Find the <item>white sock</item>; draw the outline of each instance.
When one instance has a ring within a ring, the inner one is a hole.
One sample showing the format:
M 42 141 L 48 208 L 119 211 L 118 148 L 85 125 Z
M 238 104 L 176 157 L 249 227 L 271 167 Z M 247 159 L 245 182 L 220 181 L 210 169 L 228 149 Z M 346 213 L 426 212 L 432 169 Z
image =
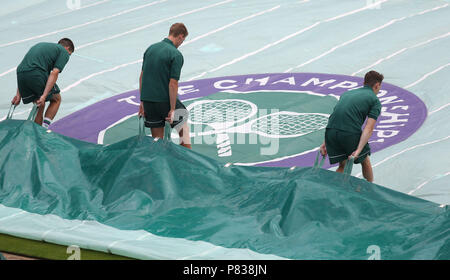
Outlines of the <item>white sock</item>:
M 43 126 L 44 128 L 48 128 L 50 125 L 52 121 L 52 120 L 46 117 L 45 117 L 43 121 L 42 127 Z

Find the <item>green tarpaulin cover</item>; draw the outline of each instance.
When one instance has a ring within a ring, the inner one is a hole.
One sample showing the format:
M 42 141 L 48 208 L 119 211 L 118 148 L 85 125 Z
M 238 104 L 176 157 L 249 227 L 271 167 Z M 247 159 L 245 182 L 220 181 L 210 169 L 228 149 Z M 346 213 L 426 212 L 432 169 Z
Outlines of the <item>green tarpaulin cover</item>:
M 211 244 L 217 248 L 249 250 L 267 258 L 312 259 L 368 259 L 377 249 L 381 259 L 450 259 L 450 215 L 447 207 L 391 190 L 351 176 L 314 167 L 294 168 L 228 166 L 166 140 L 158 140 L 145 136 L 134 136 L 112 145 L 97 145 L 83 142 L 47 131 L 31 122 L 8 119 L 0 123 L 0 203 L 7 209 L 15 208 L 44 217 L 56 216 L 63 221 L 93 221 L 124 232 L 143 231 L 168 240 L 187 240 L 189 244 L 177 252 L 179 258 L 188 257 L 202 244 Z M 14 233 L 3 227 L 0 217 L 0 226 L 2 233 L 14 235 L 18 227 L 30 232 L 29 238 L 41 238 L 32 234 L 35 229 L 28 223 L 15 222 Z M 152 248 L 153 258 L 173 258 L 163 246 Z M 68 234 L 53 235 L 54 242 L 73 244 L 75 240 L 68 240 Z M 206 251 L 197 258 L 208 258 L 212 252 Z M 98 232 L 94 232 L 86 238 L 98 239 Z M 228 258 L 229 255 L 217 253 L 214 258 Z M 133 257 L 133 250 L 124 250 L 125 254 Z M 140 252 L 137 257 L 146 258 Z M 101 239 L 92 241 L 102 243 Z M 53 230 L 57 232 L 57 224 Z

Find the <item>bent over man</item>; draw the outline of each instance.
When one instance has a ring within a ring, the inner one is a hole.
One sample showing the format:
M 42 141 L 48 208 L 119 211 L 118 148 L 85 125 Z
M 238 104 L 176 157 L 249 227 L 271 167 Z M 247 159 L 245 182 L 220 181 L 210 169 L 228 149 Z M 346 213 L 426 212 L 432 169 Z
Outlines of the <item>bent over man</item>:
M 27 53 L 17 68 L 17 79 L 18 87 L 17 92 L 12 101 L 12 104 L 19 105 L 21 100 L 26 104 L 31 102 L 36 103 L 39 108 L 35 120 L 36 123 L 48 128 L 55 116 L 61 103 L 60 90 L 56 82 L 60 74 L 69 60 L 70 56 L 74 51 L 74 44 L 69 38 L 63 38 L 57 43 L 48 43 L 44 42 L 34 45 Z M 45 102 L 50 102 L 44 118 Z
M 374 178 L 370 158 L 371 151 L 368 141 L 372 134 L 377 119 L 381 112 L 381 104 L 377 96 L 384 78 L 383 75 L 375 71 L 369 71 L 364 78 L 364 87 L 345 92 L 340 98 L 329 118 L 325 134 L 325 140 L 320 149 L 322 155 L 328 155 L 330 164 L 339 163 L 339 167 L 336 171 L 342 173 L 349 158 L 354 157 L 356 163 L 361 163 L 363 176 L 367 181 L 372 182 Z M 367 123 L 362 131 L 361 128 L 367 118 Z

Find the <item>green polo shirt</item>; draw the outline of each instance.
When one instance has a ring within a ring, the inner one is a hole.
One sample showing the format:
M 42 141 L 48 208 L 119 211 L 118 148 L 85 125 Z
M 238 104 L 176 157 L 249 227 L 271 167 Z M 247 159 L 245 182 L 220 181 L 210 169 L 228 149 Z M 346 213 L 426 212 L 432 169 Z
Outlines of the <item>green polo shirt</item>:
M 35 45 L 29 50 L 18 67 L 17 70 L 18 73 L 31 71 L 36 70 L 40 70 L 44 72 L 48 75 L 55 68 L 59 69 L 61 73 L 62 72 L 70 57 L 70 56 L 66 49 L 62 45 L 55 43 L 49 43 L 43 42 Z
M 365 86 L 362 88 L 348 91 L 343 94 L 336 105 L 333 112 L 329 118 L 327 128 L 332 128 L 353 133 L 361 133 L 362 126 L 365 121 L 366 117 L 368 117 L 376 120 L 380 114 L 381 110 L 381 103 L 373 91 L 369 86 Z
M 144 54 L 142 70 L 143 71 L 141 91 L 141 101 L 160 102 L 170 102 L 169 97 L 169 83 L 170 79 L 179 80 L 184 60 L 181 53 L 168 38 L 166 38 L 158 43 L 151 45 Z

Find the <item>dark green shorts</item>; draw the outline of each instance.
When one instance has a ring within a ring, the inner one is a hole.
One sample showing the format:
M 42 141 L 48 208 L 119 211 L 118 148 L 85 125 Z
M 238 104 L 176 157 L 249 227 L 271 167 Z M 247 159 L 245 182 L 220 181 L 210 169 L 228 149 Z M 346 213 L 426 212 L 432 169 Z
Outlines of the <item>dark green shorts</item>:
M 48 75 L 44 72 L 37 70 L 33 70 L 35 71 L 30 71 L 17 73 L 17 78 L 18 88 L 24 104 L 27 104 L 38 100 L 43 93 L 48 79 Z M 45 101 L 50 101 L 53 97 L 54 94 L 60 94 L 60 89 L 56 83 L 48 95 Z
M 334 164 L 345 160 L 357 149 L 361 135 L 359 132 L 359 134 L 351 133 L 335 129 L 327 128 L 325 134 L 325 142 L 330 164 Z M 368 142 L 364 147 L 358 158 L 356 158 L 354 163 L 361 163 L 367 156 L 371 154 L 370 147 Z
M 145 113 L 145 126 L 151 128 L 165 127 L 165 120 L 169 113 L 170 109 L 170 102 L 153 102 L 143 101 L 143 105 Z M 186 113 L 181 116 L 171 124 L 172 128 L 181 123 L 187 121 L 187 113 L 186 107 L 177 98 L 176 106 L 176 110 L 181 109 L 185 109 Z

